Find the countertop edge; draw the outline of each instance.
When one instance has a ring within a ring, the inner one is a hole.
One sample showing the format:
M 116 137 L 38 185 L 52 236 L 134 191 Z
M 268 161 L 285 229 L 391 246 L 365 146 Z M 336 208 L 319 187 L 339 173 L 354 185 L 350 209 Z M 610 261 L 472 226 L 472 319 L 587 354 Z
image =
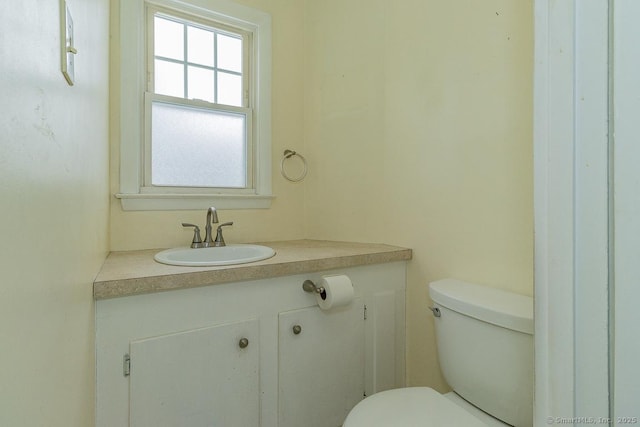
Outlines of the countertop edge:
M 288 261 L 277 263 L 264 263 L 240 265 L 233 268 L 199 271 L 186 271 L 180 273 L 127 278 L 110 280 L 96 280 L 93 284 L 93 299 L 98 300 L 199 287 L 242 281 L 265 279 L 335 269 L 410 260 L 412 256 L 412 249 L 384 245 L 386 250 L 379 250 L 379 244 L 377 249 L 367 253 L 349 254 Z

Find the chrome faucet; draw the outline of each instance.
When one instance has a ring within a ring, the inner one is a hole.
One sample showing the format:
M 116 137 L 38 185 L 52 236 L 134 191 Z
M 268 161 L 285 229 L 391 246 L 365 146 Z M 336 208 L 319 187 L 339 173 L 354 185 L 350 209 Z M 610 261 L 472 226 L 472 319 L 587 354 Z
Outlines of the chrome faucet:
M 207 247 L 214 246 L 213 242 L 212 233 L 212 223 L 217 223 L 219 222 L 216 209 L 215 207 L 210 207 L 207 212 L 205 231 L 205 236 L 203 244 L 203 247 Z

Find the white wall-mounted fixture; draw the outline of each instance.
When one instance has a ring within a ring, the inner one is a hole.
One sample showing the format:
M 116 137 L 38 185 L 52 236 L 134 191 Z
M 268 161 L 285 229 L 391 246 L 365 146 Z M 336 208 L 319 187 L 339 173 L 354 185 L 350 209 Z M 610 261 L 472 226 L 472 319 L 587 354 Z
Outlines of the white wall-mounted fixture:
M 74 47 L 73 22 L 70 12 L 65 0 L 61 0 L 60 4 L 61 28 L 61 70 L 65 78 L 69 85 L 74 85 L 74 55 L 78 53 L 75 47 Z

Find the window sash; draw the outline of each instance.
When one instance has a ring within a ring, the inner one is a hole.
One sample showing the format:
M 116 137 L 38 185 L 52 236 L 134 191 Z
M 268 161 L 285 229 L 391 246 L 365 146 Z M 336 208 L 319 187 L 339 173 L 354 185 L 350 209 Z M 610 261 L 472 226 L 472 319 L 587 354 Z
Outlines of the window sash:
M 198 100 L 190 100 L 182 98 L 159 95 L 147 92 L 145 96 L 145 122 L 143 159 L 144 163 L 144 170 L 143 185 L 140 193 L 168 193 L 191 194 L 195 193 L 216 194 L 256 194 L 256 187 L 254 169 L 255 147 L 253 141 L 253 111 L 248 108 L 229 106 L 209 103 Z M 245 119 L 246 157 L 246 187 L 210 187 L 184 186 L 168 186 L 152 185 L 152 105 L 155 102 L 191 108 L 198 110 L 243 115 Z
M 159 59 L 183 65 L 185 69 L 183 94 L 186 99 L 188 95 L 186 67 L 191 66 L 213 70 L 217 72 L 242 76 L 242 106 L 252 108 L 253 96 L 252 98 L 251 75 L 253 67 L 250 61 L 253 41 L 251 32 L 238 28 L 232 27 L 216 21 L 153 5 L 147 4 L 147 52 L 146 59 L 147 91 L 155 93 L 155 75 L 154 71 L 156 57 L 154 43 L 154 19 L 156 15 L 166 19 L 197 28 L 204 29 L 219 34 L 242 39 L 242 69 L 240 73 L 222 68 L 216 64 L 212 67 L 207 67 L 200 64 L 189 62 L 187 54 L 187 41 L 185 33 L 184 60 L 178 61 L 174 59 L 159 57 Z

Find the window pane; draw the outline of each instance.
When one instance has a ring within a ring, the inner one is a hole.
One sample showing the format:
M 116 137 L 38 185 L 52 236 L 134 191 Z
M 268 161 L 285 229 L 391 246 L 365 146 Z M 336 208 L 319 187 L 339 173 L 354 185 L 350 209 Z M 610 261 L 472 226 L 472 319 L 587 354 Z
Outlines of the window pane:
M 184 28 L 182 24 L 155 16 L 154 21 L 154 55 L 179 60 L 184 60 Z
M 182 64 L 177 64 L 172 62 L 160 60 L 155 60 L 154 72 L 155 74 L 154 89 L 155 93 L 169 96 L 184 97 L 184 68 Z
M 236 72 L 242 72 L 242 40 L 238 38 L 226 36 L 227 35 L 217 34 L 217 67 L 223 69 Z
M 242 76 L 219 72 L 218 75 L 218 103 L 227 105 L 238 106 L 242 106 Z
M 188 69 L 188 99 L 198 99 L 210 102 L 215 102 L 214 93 L 214 71 L 212 70 L 204 69 L 199 67 L 189 66 Z
M 194 27 L 188 26 L 188 62 L 209 66 L 214 66 L 214 34 L 213 32 Z
M 246 119 L 244 115 L 181 106 L 157 102 L 152 102 L 152 185 L 171 186 L 224 187 L 246 188 L 246 144 L 245 123 Z

